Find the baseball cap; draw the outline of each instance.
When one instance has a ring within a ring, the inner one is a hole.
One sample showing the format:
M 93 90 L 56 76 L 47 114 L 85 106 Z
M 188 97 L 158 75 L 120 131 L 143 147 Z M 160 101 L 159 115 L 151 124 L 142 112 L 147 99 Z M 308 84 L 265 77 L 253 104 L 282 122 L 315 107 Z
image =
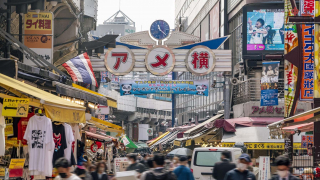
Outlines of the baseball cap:
M 189 159 L 185 156 L 181 156 L 179 159 L 179 161 L 184 162 L 182 161 L 187 161 Z
M 240 155 L 239 159 L 243 159 L 247 161 L 247 162 L 251 162 L 251 159 L 249 155 L 245 153 L 244 153 Z

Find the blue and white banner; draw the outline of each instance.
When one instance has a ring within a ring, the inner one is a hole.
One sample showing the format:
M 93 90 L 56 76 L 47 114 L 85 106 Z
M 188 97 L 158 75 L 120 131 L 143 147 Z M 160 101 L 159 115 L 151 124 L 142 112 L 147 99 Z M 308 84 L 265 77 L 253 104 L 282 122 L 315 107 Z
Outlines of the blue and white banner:
M 150 94 L 184 94 L 197 95 L 208 96 L 209 88 L 209 81 L 207 80 L 180 80 L 182 81 L 174 80 L 167 81 L 139 80 L 121 80 L 120 83 L 120 92 L 121 96 L 125 95 L 129 95 L 133 94 L 137 95 Z
M 278 84 L 279 72 L 279 68 L 280 62 L 278 61 L 274 62 L 262 62 L 262 67 L 261 86 L 261 106 L 273 106 L 278 105 L 278 90 L 279 82 Z

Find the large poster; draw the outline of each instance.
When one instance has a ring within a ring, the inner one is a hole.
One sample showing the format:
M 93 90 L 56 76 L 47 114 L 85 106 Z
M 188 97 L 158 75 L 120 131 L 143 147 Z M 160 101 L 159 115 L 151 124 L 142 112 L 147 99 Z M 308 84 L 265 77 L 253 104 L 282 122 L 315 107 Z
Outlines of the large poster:
M 293 103 L 295 92 L 297 81 L 298 70 L 296 66 L 295 66 L 287 60 L 285 60 L 285 79 L 284 88 L 285 108 L 284 117 L 288 117 L 290 114 Z M 296 25 L 290 24 L 286 24 L 289 22 L 288 17 L 290 16 L 294 16 L 292 12 L 292 6 L 290 0 L 285 0 L 285 28 L 284 30 L 285 34 L 284 38 L 285 42 L 284 54 L 288 54 L 288 52 L 292 51 L 292 49 L 298 46 L 298 41 L 297 30 Z
M 302 75 L 301 90 L 300 99 L 303 100 L 308 100 L 312 101 L 313 99 L 313 92 L 314 84 L 313 80 L 314 62 L 314 40 L 313 42 L 314 36 L 314 25 L 312 24 L 303 24 L 302 26 L 303 56 L 303 70 Z
M 283 31 L 284 27 L 284 9 L 255 9 L 253 10 L 248 10 L 247 14 L 248 20 L 247 19 L 248 24 L 247 31 L 247 51 L 263 51 L 263 50 L 267 51 L 274 50 L 284 50 L 284 35 Z
M 120 83 L 120 92 L 121 96 L 126 95 L 137 94 L 135 95 L 152 94 L 184 94 L 197 95 L 208 96 L 209 88 L 209 81 L 207 80 L 194 80 L 172 81 L 155 81 L 149 80 L 151 81 L 145 80 L 121 80 Z
M 262 68 L 261 87 L 261 106 L 271 106 L 278 105 L 278 89 L 279 69 L 280 62 L 276 61 L 274 62 L 263 62 L 262 64 Z

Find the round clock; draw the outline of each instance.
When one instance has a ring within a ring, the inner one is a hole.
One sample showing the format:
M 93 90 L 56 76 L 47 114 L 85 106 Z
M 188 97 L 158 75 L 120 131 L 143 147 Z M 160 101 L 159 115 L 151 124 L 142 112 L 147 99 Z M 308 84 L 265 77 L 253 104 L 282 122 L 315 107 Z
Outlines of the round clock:
M 150 34 L 156 39 L 160 40 L 164 39 L 169 36 L 170 30 L 169 24 L 166 21 L 162 20 L 157 20 L 153 22 L 150 28 Z

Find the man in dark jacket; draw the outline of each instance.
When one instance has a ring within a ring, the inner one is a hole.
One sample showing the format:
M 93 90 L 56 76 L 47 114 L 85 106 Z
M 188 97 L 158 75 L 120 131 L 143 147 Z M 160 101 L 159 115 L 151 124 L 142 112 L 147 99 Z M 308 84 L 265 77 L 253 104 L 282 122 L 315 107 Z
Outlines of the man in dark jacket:
M 153 158 L 154 169 L 151 170 L 147 172 L 142 175 L 140 180 L 177 180 L 177 179 L 173 172 L 165 170 L 164 166 L 165 162 L 165 158 L 164 155 L 160 154 L 155 154 Z
M 289 157 L 285 155 L 281 155 L 276 158 L 277 174 L 278 175 L 273 176 L 271 180 L 297 180 L 300 179 L 296 177 L 291 174 L 289 170 L 290 168 L 290 162 Z
M 213 170 L 213 178 L 217 180 L 224 180 L 224 178 L 228 171 L 229 171 L 236 168 L 236 165 L 234 163 L 230 162 L 231 158 L 231 153 L 228 151 L 223 151 L 221 154 L 221 162 L 219 162 L 215 163 Z
M 228 172 L 225 177 L 224 180 L 256 180 L 255 175 L 251 172 L 248 169 L 249 163 L 250 165 L 251 160 L 250 156 L 247 154 L 244 153 L 239 157 L 239 161 L 236 168 Z
M 140 173 L 144 173 L 142 172 L 146 171 L 146 167 L 142 164 L 137 162 L 137 155 L 132 153 L 133 154 L 129 154 L 128 157 L 130 165 L 127 167 L 126 171 L 136 171 Z

